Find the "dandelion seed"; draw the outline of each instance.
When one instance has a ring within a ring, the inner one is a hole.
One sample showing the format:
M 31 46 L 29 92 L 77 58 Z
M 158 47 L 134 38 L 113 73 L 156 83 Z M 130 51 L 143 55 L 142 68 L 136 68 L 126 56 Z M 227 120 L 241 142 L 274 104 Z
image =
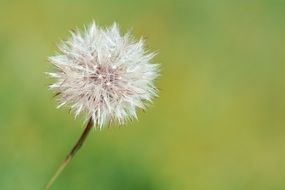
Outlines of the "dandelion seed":
M 143 44 L 143 40 L 135 41 L 129 34 L 121 35 L 116 24 L 108 28 L 103 29 L 93 23 L 82 32 L 73 30 L 71 38 L 59 45 L 60 49 L 59 54 L 49 58 L 49 61 L 56 66 L 56 71 L 47 74 L 55 79 L 55 83 L 50 86 L 53 90 L 61 94 L 57 97 L 61 108 L 62 105 L 68 105 L 72 107 L 72 111 L 77 115 L 84 112 L 88 118 L 92 117 L 94 125 L 101 128 L 107 124 L 112 120 L 122 125 L 127 120 L 136 117 L 135 112 L 131 111 L 139 107 L 142 102 L 150 101 L 157 94 L 157 90 L 153 84 L 158 75 L 159 68 L 157 64 L 150 63 L 155 54 L 145 52 Z

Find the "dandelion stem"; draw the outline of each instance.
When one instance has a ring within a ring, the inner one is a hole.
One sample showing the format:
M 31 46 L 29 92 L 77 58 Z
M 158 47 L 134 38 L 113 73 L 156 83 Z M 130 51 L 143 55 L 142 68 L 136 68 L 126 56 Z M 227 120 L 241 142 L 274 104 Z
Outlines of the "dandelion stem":
M 45 188 L 45 190 L 51 189 L 50 188 L 53 184 L 60 174 L 69 163 L 74 156 L 81 147 L 85 141 L 86 139 L 86 138 L 90 132 L 90 131 L 93 126 L 93 122 L 92 118 L 90 118 L 86 127 L 78 140 L 71 150 L 65 158 L 61 165 L 59 166 L 57 170 L 54 174 L 50 179 L 48 183 Z

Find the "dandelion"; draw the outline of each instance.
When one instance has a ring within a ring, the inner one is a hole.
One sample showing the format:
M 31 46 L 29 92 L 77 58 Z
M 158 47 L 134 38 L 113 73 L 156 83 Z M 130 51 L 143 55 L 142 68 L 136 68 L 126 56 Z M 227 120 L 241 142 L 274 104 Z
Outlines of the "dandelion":
M 71 32 L 71 37 L 59 45 L 59 50 L 58 54 L 49 58 L 49 62 L 56 66 L 54 71 L 47 74 L 56 81 L 49 87 L 56 92 L 56 96 L 59 103 L 58 108 L 68 105 L 76 117 L 83 113 L 88 121 L 87 125 L 83 133 L 77 142 L 46 187 L 46 190 L 50 188 L 54 181 L 76 153 L 84 142 L 92 127 L 102 128 L 107 125 L 111 126 L 113 124 L 123 125 L 127 120 L 137 119 L 136 109 L 139 108 L 144 110 L 149 102 L 157 95 L 157 90 L 153 82 L 159 74 L 159 65 L 151 63 L 151 60 L 156 54 L 145 51 L 143 39 L 135 40 L 129 33 L 121 35 L 117 25 L 115 24 L 107 28 L 100 28 L 93 22 L 82 32 L 78 30 Z

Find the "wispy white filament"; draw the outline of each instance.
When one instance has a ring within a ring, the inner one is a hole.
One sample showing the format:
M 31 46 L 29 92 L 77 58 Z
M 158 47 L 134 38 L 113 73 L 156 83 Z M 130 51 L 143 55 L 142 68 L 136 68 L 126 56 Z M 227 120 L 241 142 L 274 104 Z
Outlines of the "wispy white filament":
M 93 23 L 83 31 L 71 32 L 71 37 L 59 45 L 59 52 L 56 56 L 49 57 L 49 61 L 56 66 L 56 71 L 48 73 L 56 82 L 49 87 L 57 92 L 59 103 L 58 107 L 68 104 L 77 117 L 81 112 L 86 113 L 87 117 L 92 117 L 95 126 L 101 127 L 108 123 L 117 122 L 122 125 L 128 119 L 137 118 L 136 113 L 136 108 L 145 109 L 145 103 L 151 101 L 157 94 L 157 90 L 154 85 L 154 81 L 157 77 L 159 73 L 159 68 L 158 64 L 150 63 L 155 54 L 144 51 L 144 43 L 141 38 L 138 42 L 132 38 L 129 33 L 122 35 L 119 32 L 118 26 L 114 23 L 111 27 L 105 28 L 100 28 Z

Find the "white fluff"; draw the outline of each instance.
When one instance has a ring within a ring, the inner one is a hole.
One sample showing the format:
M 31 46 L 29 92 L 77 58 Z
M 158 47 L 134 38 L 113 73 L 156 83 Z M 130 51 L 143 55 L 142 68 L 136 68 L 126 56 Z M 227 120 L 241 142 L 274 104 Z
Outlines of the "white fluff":
M 155 54 L 144 51 L 144 43 L 142 39 L 138 41 L 133 40 L 129 34 L 121 35 L 116 24 L 104 29 L 99 27 L 93 22 L 90 26 L 85 29 L 83 33 L 79 31 L 71 32 L 71 37 L 59 45 L 59 54 L 49 57 L 49 61 L 56 66 L 56 71 L 48 73 L 56 82 L 49 87 L 57 92 L 60 107 L 66 104 L 70 105 L 72 110 L 76 116 L 82 112 L 86 113 L 88 118 L 92 117 L 95 126 L 101 127 L 108 123 L 119 122 L 117 123 L 122 124 L 128 119 L 136 118 L 136 108 L 145 109 L 145 103 L 151 101 L 157 94 L 157 90 L 154 85 L 154 81 L 159 74 L 159 65 L 150 63 Z

